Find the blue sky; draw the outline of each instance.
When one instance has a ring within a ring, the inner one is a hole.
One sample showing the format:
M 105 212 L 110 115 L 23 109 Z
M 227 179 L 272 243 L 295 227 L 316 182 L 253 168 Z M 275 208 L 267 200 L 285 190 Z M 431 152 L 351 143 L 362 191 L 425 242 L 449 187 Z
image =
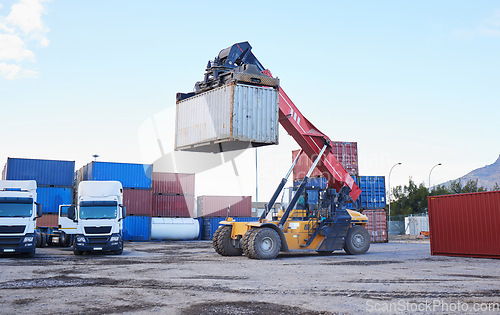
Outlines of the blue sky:
M 172 109 L 175 105 L 175 93 L 191 91 L 195 82 L 202 79 L 207 60 L 214 58 L 220 50 L 240 41 L 249 41 L 261 63 L 281 79 L 282 86 L 304 115 L 333 140 L 358 142 L 360 175 L 387 175 L 392 165 L 402 162 L 391 174 L 391 186 L 406 184 L 409 178 L 428 184 L 429 171 L 436 163 L 444 163 L 432 171 L 432 184 L 457 178 L 476 168 L 493 163 L 500 153 L 500 57 L 500 3 L 496 1 L 360 1 L 354 2 L 320 1 L 309 4 L 299 1 L 253 1 L 249 3 L 190 1 L 18 1 L 1 0 L 0 5 L 0 121 L 2 134 L 0 138 L 0 164 L 10 157 L 22 157 L 75 160 L 78 167 L 92 160 L 91 154 L 99 154 L 102 161 L 135 162 L 152 163 L 156 158 L 148 127 L 153 119 L 166 143 L 173 129 Z M 230 164 L 201 173 L 196 187 L 199 194 L 255 194 L 254 150 L 240 155 L 236 160 L 240 176 L 236 178 Z M 268 198 L 291 162 L 291 150 L 299 147 L 281 129 L 280 145 L 259 149 L 259 199 Z M 217 177 L 219 185 L 211 185 Z

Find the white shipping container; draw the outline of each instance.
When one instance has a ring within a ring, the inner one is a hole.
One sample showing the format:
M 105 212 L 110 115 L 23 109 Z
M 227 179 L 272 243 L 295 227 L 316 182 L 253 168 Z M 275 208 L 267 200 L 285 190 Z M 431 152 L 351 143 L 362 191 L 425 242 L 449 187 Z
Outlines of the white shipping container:
M 278 89 L 233 83 L 208 91 L 178 102 L 176 113 L 176 135 L 175 150 L 207 152 L 223 152 L 278 143 L 279 117 L 278 98 L 279 100 Z
M 429 231 L 429 219 L 427 215 L 425 216 L 411 216 L 405 217 L 405 234 L 410 235 L 420 235 L 421 230 L 422 231 Z

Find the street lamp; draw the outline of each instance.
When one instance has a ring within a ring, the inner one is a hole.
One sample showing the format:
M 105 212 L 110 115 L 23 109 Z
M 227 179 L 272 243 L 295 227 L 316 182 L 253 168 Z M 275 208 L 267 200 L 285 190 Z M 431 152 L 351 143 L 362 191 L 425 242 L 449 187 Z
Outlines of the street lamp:
M 389 197 L 385 199 L 389 200 L 388 201 L 388 212 L 389 220 L 388 218 L 389 223 L 388 232 L 390 228 L 391 216 L 390 218 L 391 210 L 390 206 L 391 202 L 391 196 L 390 179 L 391 173 L 394 167 L 403 163 L 400 162 L 395 164 L 391 167 L 389 174 L 388 181 L 388 186 L 389 194 L 388 192 Z
M 96 154 L 92 155 L 93 158 L 94 156 L 94 161 L 97 161 L 97 158 L 100 156 Z
M 431 187 L 431 180 L 430 182 L 432 170 L 436 167 L 442 165 L 442 163 L 437 163 L 439 164 L 434 165 L 431 169 L 429 173 L 429 193 L 430 195 Z

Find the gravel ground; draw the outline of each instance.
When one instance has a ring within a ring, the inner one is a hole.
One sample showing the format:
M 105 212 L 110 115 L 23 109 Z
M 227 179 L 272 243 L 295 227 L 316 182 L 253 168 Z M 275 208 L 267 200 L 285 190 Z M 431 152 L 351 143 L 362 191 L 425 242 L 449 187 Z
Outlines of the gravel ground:
M 0 256 L 1 271 L 0 276 L 0 314 L 56 313 L 75 314 L 150 314 L 306 314 L 361 313 L 371 312 L 446 313 L 500 313 L 500 265 L 499 260 L 437 256 L 431 256 L 428 241 L 393 240 L 384 244 L 372 244 L 368 254 L 351 257 L 342 251 L 326 257 L 316 254 L 280 254 L 277 259 L 269 261 L 252 260 L 245 257 L 224 257 L 217 255 L 208 241 L 194 242 L 171 242 L 127 243 L 122 256 L 97 254 L 74 256 L 69 248 L 38 248 L 36 257 L 31 259 L 5 255 Z

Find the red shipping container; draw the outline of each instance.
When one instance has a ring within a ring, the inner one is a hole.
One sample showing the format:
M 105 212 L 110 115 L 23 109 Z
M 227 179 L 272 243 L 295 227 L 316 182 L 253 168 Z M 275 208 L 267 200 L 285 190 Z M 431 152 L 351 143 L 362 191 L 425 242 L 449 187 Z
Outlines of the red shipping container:
M 198 210 L 198 214 L 200 214 L 204 217 L 224 217 L 228 216 L 235 217 L 251 217 L 251 196 L 199 196 L 197 200 Z
M 36 219 L 36 227 L 58 227 L 58 214 L 43 214 L 42 217 Z
M 152 202 L 152 190 L 134 189 L 123 189 L 123 204 L 126 208 L 127 215 L 147 216 L 151 216 Z
M 500 258 L 500 191 L 486 192 L 453 195 L 433 196 L 428 196 L 428 206 L 430 234 L 431 255 L 439 255 L 495 258 Z
M 357 142 L 332 142 L 332 150 L 335 157 L 338 161 L 350 175 L 358 175 L 359 172 L 358 167 L 358 163 Z M 303 179 L 307 174 L 313 163 L 305 154 L 302 154 L 298 161 L 293 170 L 293 177 L 294 181 Z M 310 177 L 321 177 L 322 175 L 320 171 L 316 167 L 312 172 Z M 300 151 L 300 150 L 293 150 L 292 153 L 292 163 Z
M 386 213 L 384 209 L 375 209 L 371 210 L 364 210 L 363 214 L 368 217 L 368 223 L 366 228 L 370 236 L 371 243 L 384 243 L 388 242 L 388 238 L 387 219 Z
M 194 210 L 194 205 L 195 199 L 193 195 L 181 195 L 159 194 L 153 194 L 152 216 L 159 217 L 195 217 Z
M 195 174 L 181 173 L 173 173 L 157 172 L 153 172 L 153 177 L 152 182 L 153 192 L 157 193 L 180 194 L 193 195 L 195 194 Z

